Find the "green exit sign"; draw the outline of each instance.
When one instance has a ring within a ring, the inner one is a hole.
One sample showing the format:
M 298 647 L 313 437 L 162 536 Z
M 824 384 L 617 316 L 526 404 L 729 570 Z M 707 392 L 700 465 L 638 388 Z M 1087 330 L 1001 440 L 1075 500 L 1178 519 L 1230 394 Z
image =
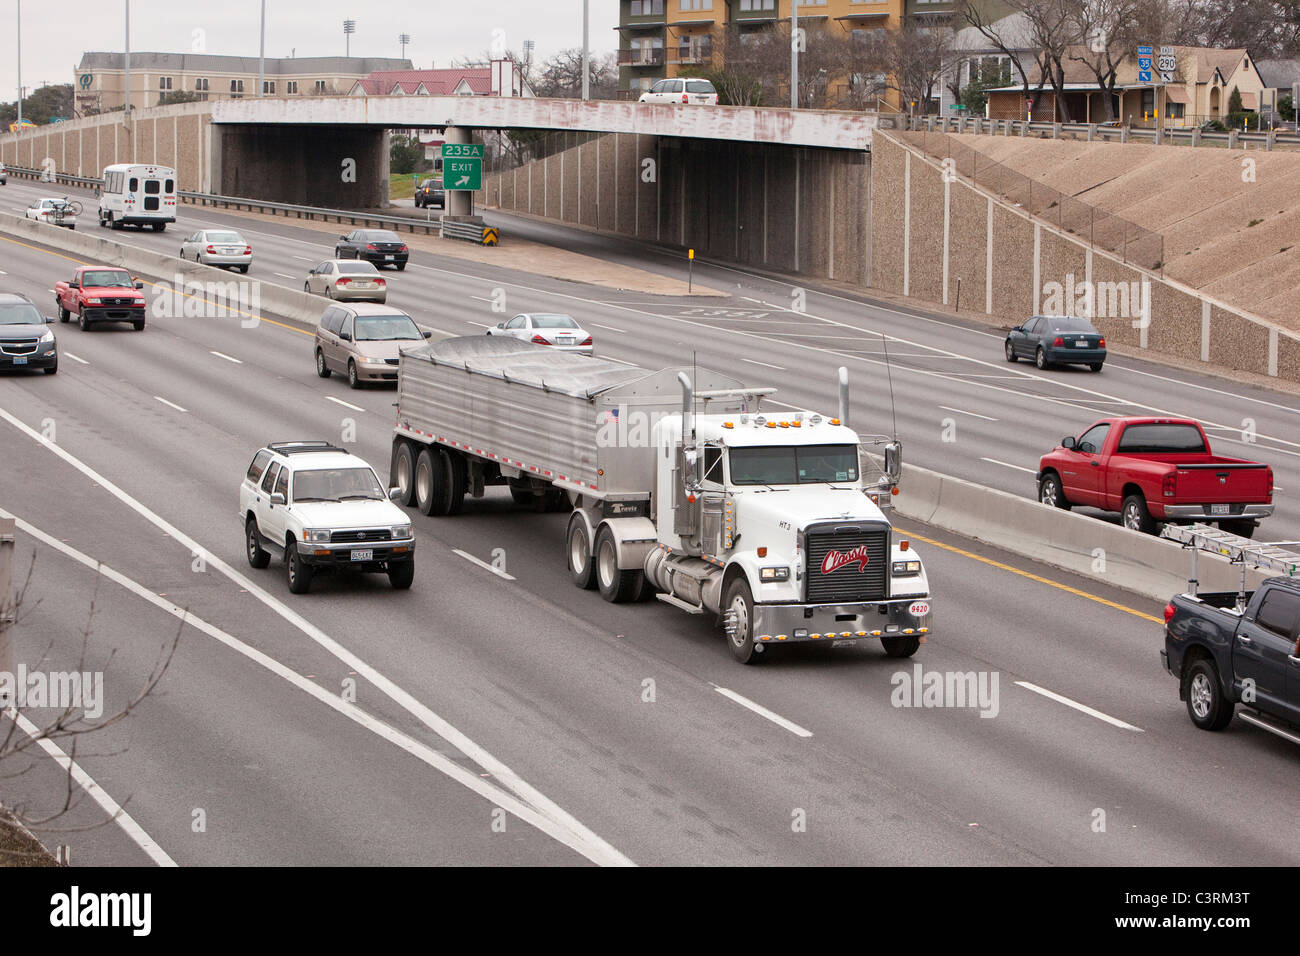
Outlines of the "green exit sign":
M 468 190 L 475 191 L 482 189 L 482 160 L 478 158 L 450 159 L 445 158 L 443 169 L 443 182 L 445 190 Z

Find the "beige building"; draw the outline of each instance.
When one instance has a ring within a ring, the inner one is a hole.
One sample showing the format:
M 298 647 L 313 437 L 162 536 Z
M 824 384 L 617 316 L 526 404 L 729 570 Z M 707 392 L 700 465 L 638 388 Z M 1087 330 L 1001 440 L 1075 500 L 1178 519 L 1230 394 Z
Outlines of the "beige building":
M 133 108 L 157 106 L 168 94 L 191 93 L 201 100 L 257 96 L 259 58 L 192 53 L 131 52 L 131 103 Z M 264 59 L 264 96 L 304 96 L 347 95 L 363 79 L 376 71 L 413 69 L 410 59 L 366 57 L 308 57 Z M 73 76 L 76 112 L 85 115 L 123 107 L 126 91 L 124 53 L 85 52 Z

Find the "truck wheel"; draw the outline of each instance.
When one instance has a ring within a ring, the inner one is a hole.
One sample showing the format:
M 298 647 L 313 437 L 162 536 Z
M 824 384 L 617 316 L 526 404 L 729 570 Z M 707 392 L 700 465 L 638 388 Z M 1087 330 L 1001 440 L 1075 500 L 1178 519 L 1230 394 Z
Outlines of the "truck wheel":
M 319 377 L 327 379 L 331 377 L 332 372 L 328 367 L 324 358 L 322 349 L 317 348 L 316 353 L 316 370 Z
M 617 564 L 617 550 L 613 535 L 608 526 L 603 526 L 597 535 L 595 554 L 595 577 L 601 596 L 610 603 L 626 603 L 639 593 L 643 571 L 639 568 L 631 570 L 619 570 Z
M 261 547 L 259 535 L 255 519 L 250 516 L 246 521 L 246 553 L 250 566 L 256 569 L 263 569 L 268 566 L 271 555 Z
M 1212 661 L 1203 659 L 1195 661 L 1188 670 L 1184 679 L 1184 691 L 1189 717 L 1198 728 L 1209 731 L 1220 731 L 1227 727 L 1234 714 L 1234 703 L 1225 699 L 1217 670 Z
M 1123 502 L 1121 514 L 1124 527 L 1147 534 L 1155 534 L 1155 522 L 1148 510 L 1144 499 L 1139 493 L 1125 498 Z
M 304 594 L 308 592 L 312 583 L 313 568 L 301 559 L 294 540 L 291 535 L 286 542 L 286 573 L 289 590 L 295 594 Z
M 1065 499 L 1059 478 L 1052 472 L 1042 477 L 1039 483 L 1039 501 L 1046 505 L 1068 511 L 1072 505 Z
M 896 636 L 881 638 L 883 648 L 888 656 L 894 658 L 904 658 L 911 657 L 920 647 L 920 638 L 916 636 Z
M 400 590 L 410 589 L 414 576 L 414 560 L 408 560 L 389 565 L 388 575 L 391 586 L 395 589 Z
M 462 513 L 467 489 L 467 467 L 464 457 L 458 452 L 445 448 L 440 448 L 443 490 L 438 513 L 445 516 L 454 515 Z
M 436 506 L 441 496 L 440 489 L 442 477 L 442 470 L 437 457 L 437 449 L 427 448 L 422 448 L 416 459 L 414 475 L 414 494 L 416 506 L 421 513 L 432 516 L 439 513 Z
M 595 561 L 592 555 L 587 531 L 584 523 L 575 515 L 570 521 L 567 539 L 567 558 L 569 569 L 575 585 L 584 590 L 591 590 L 595 585 Z
M 409 506 L 415 503 L 414 479 L 415 455 L 411 443 L 406 441 L 398 441 L 394 453 L 394 458 L 390 476 L 390 485 L 401 489 L 401 493 L 397 500 L 400 505 Z
M 132 323 L 134 331 L 143 331 L 145 327 L 145 320 L 141 319 L 142 320 L 137 320 Z
M 61 300 L 57 304 L 59 322 L 66 323 L 70 320 L 70 314 L 67 309 L 63 306 Z
M 725 626 L 730 649 L 737 660 L 743 664 L 754 664 L 761 660 L 761 654 L 756 649 L 753 630 L 754 625 L 753 602 L 750 588 L 744 577 L 736 577 L 729 586 L 724 601 Z

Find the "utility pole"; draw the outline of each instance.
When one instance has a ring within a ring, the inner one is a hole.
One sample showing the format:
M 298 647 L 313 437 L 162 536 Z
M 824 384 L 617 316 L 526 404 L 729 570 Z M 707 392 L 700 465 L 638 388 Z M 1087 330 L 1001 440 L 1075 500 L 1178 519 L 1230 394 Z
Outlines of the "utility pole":
M 798 14 L 797 7 L 800 0 L 791 0 L 792 15 L 791 22 L 791 108 L 796 110 L 799 106 L 799 87 L 798 74 L 799 40 Z
M 124 115 L 128 121 L 131 108 L 130 98 L 131 88 L 130 53 L 130 44 L 129 33 L 130 29 L 129 0 L 124 0 L 125 14 L 124 69 L 125 90 L 124 109 Z
M 23 118 L 22 109 L 22 87 L 21 64 L 22 36 L 21 38 L 21 0 L 17 0 L 17 71 L 18 89 L 17 116 L 18 130 L 21 131 Z
M 583 0 L 582 62 L 581 60 L 582 76 L 581 98 L 584 102 L 590 99 L 589 37 L 589 0 Z
M 257 96 L 262 96 L 265 88 L 264 71 L 265 29 L 265 24 L 266 2 L 262 0 L 261 5 L 260 39 L 259 48 L 259 65 L 258 88 Z

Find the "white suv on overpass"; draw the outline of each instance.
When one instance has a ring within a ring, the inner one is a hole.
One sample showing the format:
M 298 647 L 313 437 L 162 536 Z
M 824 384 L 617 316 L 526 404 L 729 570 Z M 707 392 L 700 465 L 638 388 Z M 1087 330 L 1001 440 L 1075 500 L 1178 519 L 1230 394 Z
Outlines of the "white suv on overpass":
M 387 573 L 393 588 L 408 589 L 413 581 L 415 541 L 409 516 L 390 500 L 373 469 L 363 460 L 322 440 L 270 443 L 254 455 L 239 492 L 240 518 L 244 525 L 248 564 L 259 569 L 267 567 L 273 552 L 284 557 L 289 588 L 292 593 L 307 593 L 315 571 L 334 568 Z

